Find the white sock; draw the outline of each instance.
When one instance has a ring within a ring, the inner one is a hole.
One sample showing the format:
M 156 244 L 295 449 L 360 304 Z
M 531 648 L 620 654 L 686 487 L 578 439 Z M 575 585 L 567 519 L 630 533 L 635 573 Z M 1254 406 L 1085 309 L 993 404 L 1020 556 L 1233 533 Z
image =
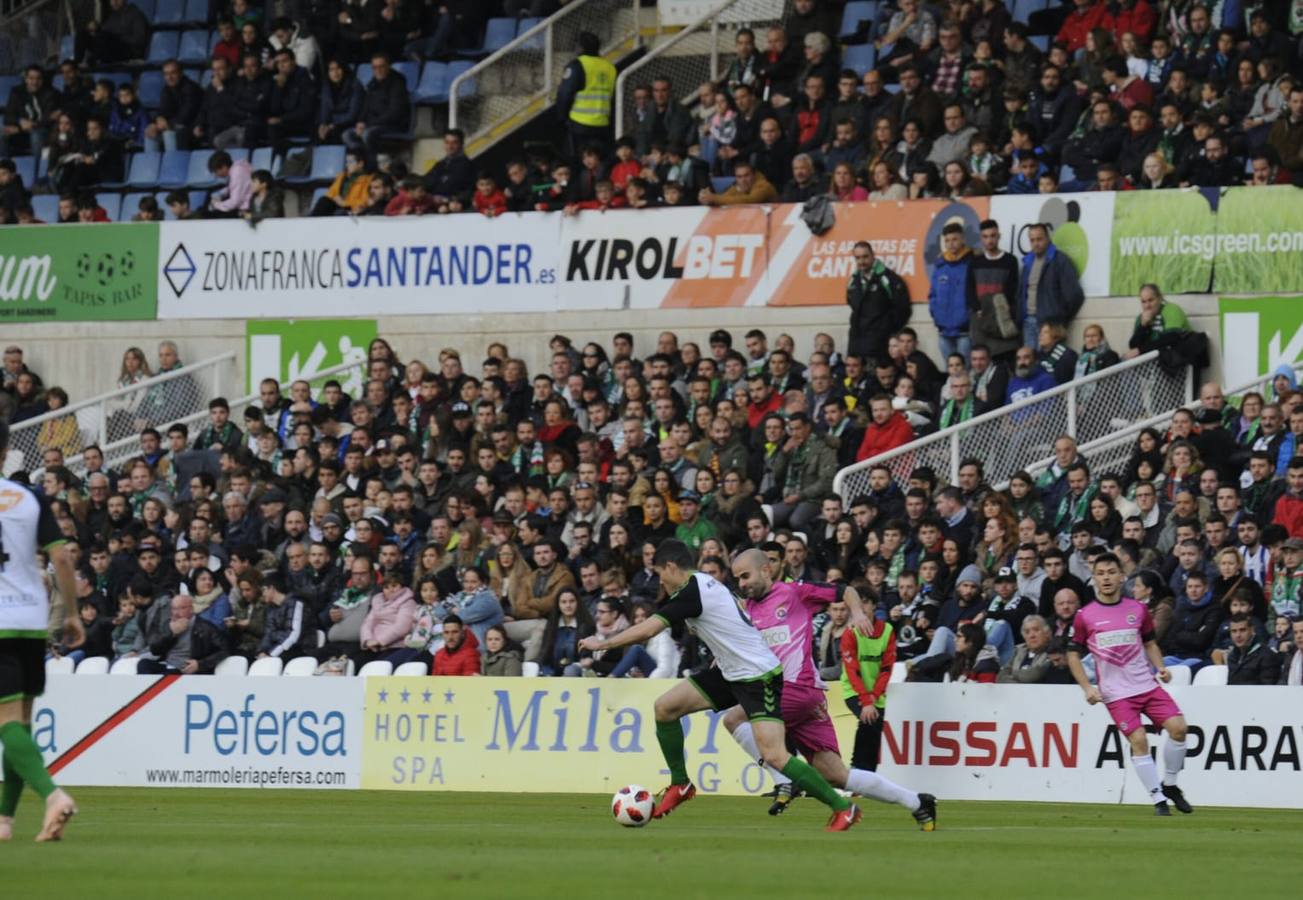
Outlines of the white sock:
M 1153 759 L 1148 753 L 1140 756 L 1132 756 L 1132 762 L 1138 776 L 1148 793 L 1153 803 L 1165 802 L 1165 798 L 1162 792 L 1158 772 Z
M 1187 749 L 1185 740 L 1177 741 L 1168 736 L 1164 744 L 1162 752 L 1165 771 L 1162 780 L 1163 785 L 1175 786 L 1180 772 L 1183 768 Z
M 898 785 L 874 772 L 861 769 L 851 768 L 846 779 L 846 788 L 854 794 L 884 802 L 902 805 L 912 813 L 920 807 L 919 795 L 915 792 Z
M 761 757 L 750 722 L 746 721 L 741 724 L 732 732 L 732 736 L 747 754 L 750 759 L 762 765 L 773 781 L 777 785 L 790 783 L 790 779 L 779 771 L 760 762 Z

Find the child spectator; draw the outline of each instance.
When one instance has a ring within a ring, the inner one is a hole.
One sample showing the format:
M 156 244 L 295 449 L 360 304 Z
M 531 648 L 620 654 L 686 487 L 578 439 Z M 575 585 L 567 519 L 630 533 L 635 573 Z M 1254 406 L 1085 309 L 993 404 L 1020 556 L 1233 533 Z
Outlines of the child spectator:
M 593 199 L 570 204 L 565 210 L 566 214 L 572 215 L 580 210 L 591 209 L 603 211 L 614 208 L 619 208 L 625 206 L 625 197 L 616 195 L 612 183 L 608 180 L 601 180 L 596 185 L 596 195 Z
M 527 166 L 522 160 L 511 160 L 506 166 L 507 182 L 503 190 L 506 200 L 506 207 L 509 212 L 522 212 L 531 210 L 534 206 L 536 189 L 536 182 L 531 177 Z
M 388 203 L 385 209 L 385 216 L 393 216 L 426 215 L 437 210 L 444 213 L 445 209 L 439 209 L 434 197 L 427 192 L 423 180 L 420 176 L 410 175 L 403 179 L 399 192 Z
M 252 191 L 249 208 L 242 213 L 243 217 L 254 224 L 268 218 L 283 218 L 285 214 L 283 193 L 275 187 L 271 173 L 266 170 L 257 170 L 251 175 Z
M 136 614 L 136 605 L 130 593 L 125 593 L 119 600 L 118 614 L 112 620 L 113 627 L 111 640 L 112 650 L 112 655 L 115 659 L 131 653 L 139 635 L 140 631 L 139 621 Z
M 563 163 L 555 166 L 552 170 L 550 183 L 546 182 L 539 183 L 535 189 L 536 202 L 533 209 L 540 211 L 554 211 L 564 209 L 570 201 L 570 180 L 571 170 L 569 165 Z
M 153 196 L 145 196 L 140 199 L 137 212 L 132 217 L 131 221 L 136 222 L 141 222 L 162 221 L 164 216 L 158 204 L 157 199 Z
M 166 195 L 165 202 L 175 219 L 182 220 L 196 218 L 196 214 L 191 208 L 189 196 L 184 190 L 173 190 Z
M 209 216 L 216 218 L 229 218 L 238 216 L 241 211 L 248 210 L 252 193 L 251 176 L 252 172 L 250 162 L 246 159 L 235 160 L 224 150 L 218 150 L 209 158 L 208 169 L 216 178 L 226 180 L 226 185 L 213 194 L 209 202 Z
M 369 202 L 369 186 L 372 176 L 367 173 L 365 157 L 359 152 L 350 151 L 346 154 L 344 170 L 338 174 L 326 192 L 313 207 L 311 215 L 317 217 L 354 213 L 366 207 Z
M 481 172 L 476 183 L 476 192 L 473 199 L 474 208 L 482 214 L 490 218 L 495 217 L 507 211 L 507 200 L 505 194 L 498 186 L 494 178 L 486 172 Z
M 684 205 L 684 197 L 682 187 L 677 181 L 668 181 L 662 187 L 662 191 L 659 205 L 665 207 L 675 207 Z
M 634 143 L 631 137 L 625 136 L 617 142 L 615 150 L 617 162 L 611 169 L 608 177 L 614 187 L 616 192 L 623 193 L 629 179 L 641 175 L 641 163 L 635 158 Z
M 146 113 L 136 96 L 134 88 L 129 84 L 123 84 L 117 90 L 117 101 L 112 110 L 109 121 L 109 135 L 124 144 L 127 149 L 137 149 L 143 145 L 145 130 L 149 123 Z

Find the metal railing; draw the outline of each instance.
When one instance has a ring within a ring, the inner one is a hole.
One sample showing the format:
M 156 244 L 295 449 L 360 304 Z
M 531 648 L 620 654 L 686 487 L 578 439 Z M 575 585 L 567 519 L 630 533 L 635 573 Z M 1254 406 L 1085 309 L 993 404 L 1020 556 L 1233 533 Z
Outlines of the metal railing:
M 1153 428 L 1165 433 L 1178 406 L 1167 411 L 1133 423 L 1112 433 L 1080 445 L 1078 451 L 1088 462 L 1093 472 L 1100 473 L 1111 472 L 1120 473 L 1127 465 L 1135 448 L 1135 441 L 1140 432 L 1147 428 Z M 1241 385 L 1222 391 L 1228 400 L 1251 391 L 1265 392 L 1275 375 L 1267 373 Z M 1026 470 L 1031 474 L 1036 475 L 1048 468 L 1054 460 L 1048 455 L 1029 464 Z M 1202 408 L 1202 403 L 1196 399 L 1182 406 L 1194 412 Z M 1303 375 L 1303 361 L 1292 365 L 1297 376 Z M 995 487 L 1003 489 L 1005 485 L 992 483 Z
M 140 453 L 138 432 L 101 446 L 104 457 L 104 469 L 113 471 Z M 325 379 L 336 378 L 342 382 L 351 374 L 358 373 L 358 378 L 352 382 L 353 388 L 362 383 L 361 373 L 365 371 L 365 360 L 347 362 L 302 376 L 318 388 Z M 208 420 L 207 396 L 203 401 L 203 410 L 169 418 L 165 424 L 181 423 L 186 425 L 193 436 Z M 232 421 L 241 423 L 244 408 L 258 404 L 261 396 L 254 393 L 229 400 Z M 85 469 L 83 457 L 79 454 L 68 458 L 65 465 L 80 475 Z M 353 396 L 358 395 L 355 389 Z
M 70 33 L 75 23 L 80 24 L 95 16 L 95 3 L 90 0 L 0 0 L 0 72 L 20 72 L 27 66 L 33 64 L 47 66 L 57 58 L 61 39 L 65 35 Z M 8 98 L 0 97 L 0 106 Z
M 467 151 L 473 154 L 481 152 L 550 104 L 565 68 L 577 56 L 579 32 L 590 31 L 599 37 L 602 54 L 612 61 L 639 46 L 639 0 L 575 0 L 455 78 L 449 87 L 449 126 L 465 131 Z
M 67 458 L 79 454 L 83 448 L 93 444 L 104 445 L 136 438 L 145 427 L 163 428 L 196 412 L 207 416 L 207 404 L 211 398 L 224 395 L 235 386 L 236 353 L 229 352 L 172 371 L 151 377 L 129 387 L 117 389 L 13 425 L 10 432 L 10 450 L 5 462 L 6 474 L 21 470 L 35 470 L 42 466 L 42 454 L 46 449 L 59 448 Z
M 669 39 L 657 45 L 621 73 L 617 81 L 614 117 L 615 134 L 618 138 L 631 131 L 634 113 L 633 94 L 635 88 L 662 77 L 670 80 L 675 101 L 690 106 L 695 100 L 699 85 L 705 81 L 717 82 L 726 70 L 723 59 L 734 52 L 737 31 L 746 26 L 756 31 L 759 45 L 763 45 L 766 27 L 782 22 L 787 5 L 786 0 L 724 0 Z
M 1189 404 L 1194 396 L 1190 370 L 1176 377 L 1167 373 L 1158 365 L 1158 351 L 1153 351 L 1033 396 L 1016 401 L 842 469 L 834 478 L 833 490 L 846 501 L 868 491 L 869 467 L 885 463 L 899 483 L 905 484 L 914 468 L 928 466 L 942 479 L 955 484 L 962 459 L 982 459 L 988 484 L 1002 483 L 1018 472 L 1051 457 L 1054 439 L 1066 433 L 1082 444 L 1095 442 L 1165 411 Z

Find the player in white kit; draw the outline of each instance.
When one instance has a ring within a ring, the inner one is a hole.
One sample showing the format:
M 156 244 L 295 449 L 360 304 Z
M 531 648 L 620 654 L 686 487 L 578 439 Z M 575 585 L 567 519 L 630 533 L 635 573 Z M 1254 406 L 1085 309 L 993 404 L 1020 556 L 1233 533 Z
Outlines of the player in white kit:
M 30 730 L 33 701 L 43 692 L 45 684 L 44 660 L 49 617 L 49 596 L 36 554 L 42 548 L 50 555 L 56 584 L 66 606 L 65 637 L 74 640 L 85 632 L 77 612 L 74 564 L 47 500 L 27 486 L 0 477 L 0 742 L 3 746 L 3 785 L 0 791 L 0 841 L 11 839 L 13 819 L 24 784 L 33 788 L 45 801 L 44 821 L 36 841 L 59 841 L 67 821 L 77 812 L 73 799 L 54 785 Z M 9 433 L 8 425 L 0 421 L 0 467 L 8 449 Z

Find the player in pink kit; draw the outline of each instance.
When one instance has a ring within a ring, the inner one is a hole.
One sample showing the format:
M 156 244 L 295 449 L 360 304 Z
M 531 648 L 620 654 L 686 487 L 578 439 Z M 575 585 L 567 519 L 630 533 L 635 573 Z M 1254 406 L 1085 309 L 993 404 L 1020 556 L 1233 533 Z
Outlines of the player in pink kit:
M 788 737 L 815 768 L 835 787 L 842 787 L 858 795 L 904 806 L 925 830 L 935 830 L 936 797 L 908 790 L 871 771 L 847 768 L 841 758 L 837 736 L 827 709 L 825 687 L 813 662 L 813 616 L 840 597 L 850 609 L 850 627 L 868 631 L 872 626 L 854 589 L 836 585 L 800 582 L 774 582 L 771 562 L 763 552 L 755 549 L 741 552 L 731 567 L 748 616 L 784 667 L 781 712 Z M 739 706 L 725 714 L 724 725 L 753 760 L 760 757 L 748 719 Z M 769 813 L 776 815 L 785 810 L 791 791 L 781 793 Z M 769 770 L 777 785 L 791 784 L 781 773 Z
M 1071 672 L 1091 705 L 1103 702 L 1121 733 L 1127 736 L 1132 750 L 1132 763 L 1154 806 L 1156 815 L 1171 816 L 1168 800 L 1182 813 L 1194 812 L 1176 782 L 1186 755 L 1187 726 L 1179 707 L 1157 681 L 1167 683 L 1171 679 L 1155 639 L 1153 621 L 1145 604 L 1120 594 L 1124 578 L 1119 559 L 1109 552 L 1096 558 L 1092 569 L 1097 600 L 1078 611 L 1073 622 L 1068 660 Z M 1161 779 L 1149 750 L 1148 737 L 1141 720 L 1143 714 L 1169 734 L 1162 751 L 1164 773 Z M 1088 652 L 1095 660 L 1099 687 L 1091 685 L 1080 660 Z

